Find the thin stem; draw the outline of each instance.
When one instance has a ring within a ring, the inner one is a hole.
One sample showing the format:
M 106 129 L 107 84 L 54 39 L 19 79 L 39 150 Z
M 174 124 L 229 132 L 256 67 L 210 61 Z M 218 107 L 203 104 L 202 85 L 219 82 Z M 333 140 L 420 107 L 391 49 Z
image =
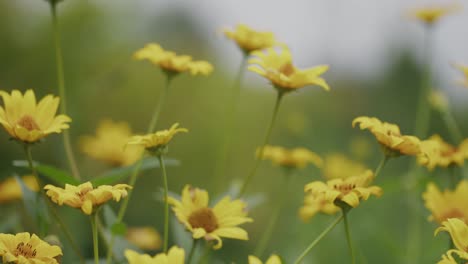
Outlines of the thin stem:
M 191 250 L 190 250 L 187 261 L 187 264 L 191 264 L 192 259 L 195 251 L 196 251 L 196 248 L 198 244 L 198 241 L 200 241 L 200 239 L 193 239 L 192 242 Z
M 172 79 L 174 76 L 169 73 L 166 73 L 166 79 L 164 87 L 159 97 L 158 102 L 154 109 L 152 117 L 147 130 L 147 133 L 152 133 L 154 130 L 156 126 L 159 119 L 160 114 L 165 102 Z
M 382 169 L 383 169 L 390 158 L 390 156 L 386 155 L 384 155 L 375 171 L 374 177 L 377 177 L 380 173 Z
M 91 226 L 92 228 L 93 244 L 94 260 L 95 264 L 99 264 L 99 250 L 98 239 L 97 220 L 97 214 L 95 211 L 90 217 Z
M 344 215 L 343 214 L 340 216 L 334 221 L 311 243 L 295 261 L 294 264 L 299 264 L 304 258 L 320 241 L 342 220 L 343 220 Z
M 450 109 L 447 109 L 440 114 L 442 114 L 442 118 L 446 126 L 453 141 L 457 143 L 462 141 L 463 137 L 460 129 Z
M 207 242 L 206 242 L 204 251 L 203 252 L 200 258 L 198 263 L 201 264 L 203 264 L 208 263 L 208 262 L 210 258 L 211 246 L 212 246 L 211 243 Z
M 346 237 L 351 258 L 351 263 L 353 264 L 357 263 L 355 261 L 355 256 L 352 244 L 349 225 L 348 220 L 348 211 L 347 213 L 344 209 L 343 211 L 344 225 L 345 229 Z
M 168 192 L 168 186 L 167 175 L 165 167 L 163 155 L 159 155 L 158 157 L 160 165 L 162 169 L 163 182 L 164 192 L 164 230 L 163 251 L 167 253 L 168 244 L 169 224 L 169 213 Z
M 271 134 L 273 128 L 276 120 L 280 105 L 282 99 L 284 94 L 283 92 L 278 92 L 274 108 L 272 117 L 270 122 L 263 142 L 260 148 L 258 156 L 252 169 L 245 179 L 242 186 L 240 190 L 239 196 L 242 196 L 245 192 L 249 184 L 255 175 L 260 163 L 263 158 L 265 146 L 268 144 Z
M 57 74 L 57 83 L 59 91 L 59 95 L 61 100 L 60 107 L 60 112 L 63 114 L 67 114 L 66 99 L 65 87 L 64 72 L 62 50 L 61 51 L 60 32 L 57 14 L 57 1 L 49 1 L 51 9 L 52 17 L 52 22 L 54 39 L 55 51 Z M 63 137 L 65 150 L 68 162 L 73 175 L 77 179 L 81 179 L 80 175 L 75 159 L 70 140 L 69 130 L 63 130 Z

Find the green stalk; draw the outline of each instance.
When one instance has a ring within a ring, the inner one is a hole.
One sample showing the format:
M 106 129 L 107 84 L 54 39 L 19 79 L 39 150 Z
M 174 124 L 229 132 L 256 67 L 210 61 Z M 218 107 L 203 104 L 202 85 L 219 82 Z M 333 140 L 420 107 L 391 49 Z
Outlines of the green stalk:
M 99 264 L 99 252 L 98 239 L 97 220 L 97 211 L 90 216 L 91 227 L 92 227 L 93 244 L 94 260 L 95 264 Z
M 164 233 L 163 248 L 163 252 L 167 253 L 168 245 L 169 224 L 169 213 L 168 192 L 168 186 L 167 175 L 165 167 L 163 155 L 162 154 L 158 156 L 160 166 L 162 169 L 163 180 L 164 190 Z
M 345 229 L 346 237 L 351 258 L 351 263 L 353 264 L 357 263 L 355 261 L 355 256 L 353 248 L 352 243 L 349 226 L 348 219 L 348 212 L 344 210 L 343 211 L 344 225 Z
M 311 243 L 295 261 L 294 264 L 299 264 L 310 251 L 336 226 L 344 217 L 344 214 L 343 214 L 340 216 L 334 221 Z
M 204 264 L 209 263 L 211 250 L 212 244 L 207 241 L 205 244 L 205 248 L 200 258 L 198 263 L 200 264 Z
M 376 178 L 380 173 L 382 169 L 383 169 L 390 158 L 390 156 L 386 155 L 384 155 L 375 171 L 374 178 Z
M 239 196 L 242 196 L 245 192 L 249 184 L 255 175 L 258 168 L 260 164 L 264 154 L 264 150 L 270 139 L 272 130 L 276 120 L 282 97 L 283 99 L 284 92 L 278 91 L 278 92 L 274 108 L 272 117 L 263 142 L 259 150 L 259 154 L 252 169 L 245 179 L 242 186 L 240 190 Z
M 199 239 L 193 239 L 192 242 L 191 250 L 190 250 L 187 261 L 187 264 L 191 264 L 193 256 L 194 256 L 194 252 L 196 251 L 196 248 L 198 244 Z
M 442 114 L 442 118 L 446 126 L 453 141 L 457 144 L 463 140 L 463 137 L 460 129 L 453 115 L 449 109 L 447 109 L 440 114 Z
M 60 112 L 66 115 L 67 113 L 66 102 L 65 85 L 63 65 L 63 59 L 60 40 L 60 31 L 58 22 L 57 11 L 57 1 L 49 1 L 51 9 L 52 17 L 52 22 L 54 39 L 55 51 L 57 74 L 57 82 L 59 91 L 59 95 L 61 100 L 60 107 Z M 61 133 L 63 133 L 64 146 L 68 162 L 73 175 L 76 179 L 80 180 L 81 178 L 71 145 L 70 138 L 69 130 L 65 130 Z

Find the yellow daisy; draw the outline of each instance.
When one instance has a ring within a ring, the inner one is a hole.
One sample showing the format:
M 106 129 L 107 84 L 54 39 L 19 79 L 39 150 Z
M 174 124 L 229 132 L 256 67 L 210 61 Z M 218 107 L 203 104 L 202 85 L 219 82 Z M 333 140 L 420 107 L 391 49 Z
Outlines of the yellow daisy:
M 253 51 L 260 50 L 272 47 L 276 44 L 275 38 L 273 32 L 263 32 L 257 31 L 243 24 L 238 24 L 234 31 L 224 30 L 225 36 L 232 40 L 236 42 L 236 43 L 245 53 L 249 53 Z
M 410 13 L 411 16 L 427 24 L 432 24 L 436 22 L 441 18 L 445 16 L 453 13 L 457 11 L 460 7 L 456 5 L 447 5 L 445 6 L 436 6 L 428 7 L 412 10 Z
M 127 189 L 131 189 L 132 187 L 126 184 L 118 184 L 114 186 L 106 185 L 102 185 L 95 188 L 93 186 L 90 182 L 86 182 L 77 186 L 66 184 L 64 189 L 62 188 L 51 185 L 47 185 L 43 188 L 47 190 L 46 195 L 50 197 L 53 202 L 59 205 L 65 204 L 74 208 L 80 208 L 82 212 L 90 216 L 96 208 L 112 199 L 118 202 L 121 198 L 125 198 L 127 195 Z
M 329 67 L 326 65 L 322 65 L 304 70 L 299 69 L 293 65 L 291 53 L 288 48 L 282 47 L 280 54 L 273 48 L 268 48 L 265 52 L 261 51 L 256 51 L 251 54 L 257 57 L 249 60 L 249 64 L 251 64 L 248 69 L 268 79 L 272 83 L 274 87 L 278 89 L 282 92 L 292 91 L 309 85 L 317 85 L 328 91 L 330 88 L 324 79 L 320 76 L 327 71 Z
M 143 48 L 137 51 L 134 55 L 135 59 L 140 60 L 147 60 L 156 65 L 160 67 L 165 71 L 171 73 L 177 73 L 188 72 L 192 75 L 209 75 L 213 70 L 213 66 L 209 62 L 205 61 L 193 61 L 191 56 L 185 55 L 178 55 L 174 52 L 165 50 L 158 44 L 150 43 Z
M 458 146 L 453 146 L 444 141 L 439 135 L 434 135 L 429 138 L 421 143 L 421 148 L 424 154 L 418 155 L 418 163 L 425 166 L 431 170 L 438 166 L 446 168 L 450 166 L 463 166 L 465 159 L 468 159 L 468 139 L 466 139 Z
M 59 104 L 59 98 L 52 95 L 47 95 L 37 103 L 35 95 L 32 90 L 27 90 L 23 96 L 19 90 L 13 90 L 10 95 L 4 91 L 0 91 L 0 95 L 3 99 L 4 107 L 0 107 L 0 122 L 8 133 L 15 139 L 23 142 L 32 143 L 37 141 L 52 133 L 59 133 L 63 130 L 69 128 L 70 117 L 63 115 L 56 116 L 57 109 Z
M 323 164 L 323 160 L 315 153 L 305 148 L 286 149 L 282 147 L 278 146 L 272 146 L 268 145 L 264 147 L 262 156 L 257 150 L 257 156 L 258 156 L 265 160 L 271 160 L 273 164 L 289 168 L 305 168 L 309 163 L 313 164 L 318 167 L 321 167 Z
M 247 217 L 246 204 L 240 200 L 232 200 L 229 196 L 225 197 L 212 208 L 208 207 L 209 199 L 208 192 L 187 185 L 183 188 L 181 201 L 175 199 L 170 196 L 168 201 L 172 206 L 173 211 L 180 222 L 191 232 L 194 239 L 198 239 L 203 238 L 208 241 L 216 240 L 213 249 L 218 249 L 222 247 L 222 242 L 221 237 L 244 240 L 248 240 L 248 235 L 245 230 L 237 226 L 241 224 L 254 221 Z
M 1 182 L 0 183 L 0 204 L 9 202 L 14 200 L 18 200 L 22 198 L 22 192 L 21 187 L 17 181 L 14 177 L 11 177 Z M 22 180 L 27 187 L 31 190 L 36 192 L 39 191 L 39 185 L 35 177 L 31 175 L 22 177 Z
M 445 231 L 449 233 L 454 244 L 457 249 L 452 249 L 447 251 L 446 256 L 443 256 L 443 259 L 439 263 L 451 263 L 458 264 L 451 255 L 456 254 L 462 260 L 468 260 L 468 227 L 466 223 L 461 220 L 457 218 L 450 218 L 442 223 L 442 226 L 436 229 L 435 234 L 437 234 L 441 231 Z
M 305 193 L 304 204 L 299 210 L 299 216 L 304 222 L 309 220 L 318 213 L 322 213 L 330 215 L 337 213 L 341 209 L 323 195 L 318 195 L 311 193 Z
M 365 165 L 359 162 L 350 159 L 346 156 L 342 154 L 338 153 L 333 153 L 326 156 L 323 169 L 322 169 L 324 177 L 327 179 L 346 178 L 364 173 L 367 169 Z
M 456 64 L 458 65 L 455 65 L 457 69 L 458 69 L 462 72 L 464 79 L 458 81 L 459 84 L 467 88 L 468 88 L 468 66 L 464 65 Z
M 275 255 L 271 255 L 265 263 L 266 264 L 281 264 L 282 262 L 279 256 Z M 254 256 L 250 255 L 249 257 L 248 255 L 248 264 L 263 264 L 263 262 L 258 258 Z
M 176 246 L 173 246 L 168 252 L 167 254 L 163 253 L 158 254 L 153 257 L 147 254 L 140 254 L 132 250 L 127 249 L 124 253 L 127 260 L 129 264 L 184 264 L 185 258 L 185 253 L 183 249 Z
M 337 204 L 343 202 L 354 208 L 359 205 L 360 200 L 367 200 L 370 195 L 381 196 L 383 191 L 379 186 L 368 186 L 374 179 L 372 171 L 368 170 L 361 175 L 351 177 L 344 179 L 334 179 L 330 180 L 325 183 L 321 181 L 315 181 L 310 183 L 305 186 L 305 192 L 308 192 L 315 196 L 322 196 L 327 201 Z
M 159 250 L 162 246 L 162 240 L 159 232 L 152 227 L 132 227 L 127 229 L 126 238 L 127 240 L 141 249 L 146 250 Z
M 351 126 L 355 127 L 358 123 L 361 130 L 367 129 L 375 136 L 377 140 L 385 150 L 386 155 L 394 156 L 407 155 L 417 155 L 421 153 L 420 141 L 417 137 L 413 136 L 406 135 L 402 135 L 398 126 L 394 124 L 383 122 L 376 118 L 372 117 L 361 116 L 354 119 Z
M 108 163 L 114 166 L 127 166 L 132 164 L 139 160 L 143 152 L 143 148 L 138 146 L 130 148 L 124 148 L 124 147 L 133 134 L 127 122 L 115 122 L 111 120 L 104 120 L 99 123 L 95 136 L 83 136 L 80 140 L 80 146 L 82 151 L 91 157 Z
M 432 214 L 428 220 L 435 221 L 440 224 L 450 218 L 459 218 L 468 223 L 468 181 L 464 180 L 459 182 L 455 190 L 444 190 L 442 193 L 439 189 L 434 183 L 429 183 L 426 190 L 423 194 L 423 198 L 425 202 L 425 206 L 430 210 Z
M 175 134 L 182 132 L 188 132 L 187 128 L 178 128 L 179 124 L 175 123 L 170 129 L 166 130 L 158 131 L 154 133 L 141 136 L 135 136 L 131 137 L 127 143 L 129 145 L 137 145 L 142 146 L 151 152 L 160 151 L 158 150 L 164 149 L 171 140 Z
M 32 264 L 58 264 L 57 258 L 58 258 L 62 255 L 62 251 L 60 247 L 50 245 L 34 234 L 31 235 L 25 232 L 26 233 L 19 233 L 15 235 L 9 234 L 0 234 L 0 254 L 3 263 Z

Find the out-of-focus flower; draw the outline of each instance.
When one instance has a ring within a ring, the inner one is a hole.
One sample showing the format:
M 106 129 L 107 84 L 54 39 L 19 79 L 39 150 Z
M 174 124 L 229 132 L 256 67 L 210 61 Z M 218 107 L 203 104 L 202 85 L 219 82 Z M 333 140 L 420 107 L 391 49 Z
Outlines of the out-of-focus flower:
M 311 193 L 305 193 L 304 204 L 299 210 L 299 216 L 303 221 L 307 221 L 318 213 L 322 213 L 330 215 L 337 213 L 341 209 L 323 195 L 318 195 Z
M 321 167 L 323 164 L 323 160 L 316 153 L 312 152 L 305 148 L 286 149 L 282 147 L 278 146 L 272 146 L 268 145 L 264 147 L 262 156 L 260 154 L 258 149 L 257 152 L 257 156 L 265 160 L 271 160 L 273 164 L 289 168 L 305 168 L 309 163 L 313 164 L 318 167 Z
M 282 262 L 279 256 L 277 255 L 271 255 L 265 263 L 266 264 L 281 264 Z M 250 255 L 249 257 L 248 255 L 248 264 L 263 264 L 263 262 L 258 258 L 254 256 Z
M 246 209 L 247 205 L 239 199 L 233 200 L 227 195 L 212 208 L 208 207 L 209 199 L 208 192 L 197 188 L 193 188 L 188 185 L 183 188 L 181 201 L 180 201 L 169 196 L 169 201 L 176 216 L 181 223 L 191 232 L 194 239 L 198 239 L 203 238 L 208 241 L 216 240 L 213 249 L 218 249 L 222 247 L 222 242 L 221 237 L 244 240 L 248 240 L 248 235 L 246 231 L 237 226 L 245 223 L 254 221 L 247 217 Z
M 147 254 L 140 254 L 132 250 L 127 249 L 124 253 L 127 260 L 129 264 L 184 264 L 185 258 L 185 253 L 183 249 L 176 246 L 174 246 L 166 253 L 161 253 L 156 255 L 152 257 Z
M 411 11 L 411 16 L 427 24 L 432 25 L 443 17 L 447 15 L 451 14 L 459 10 L 460 6 L 451 4 L 453 5 L 437 6 L 435 6 L 416 9 Z
M 323 169 L 323 173 L 326 179 L 347 178 L 353 176 L 359 175 L 365 172 L 367 169 L 364 164 L 350 159 L 344 155 L 337 153 L 333 153 L 335 154 L 330 154 L 325 157 L 325 161 Z
M 152 227 L 133 227 L 127 229 L 126 238 L 127 240 L 141 249 L 148 250 L 156 250 L 160 249 L 162 245 L 162 241 L 159 232 Z
M 111 120 L 102 120 L 99 124 L 96 130 L 96 136 L 83 136 L 80 140 L 80 146 L 82 151 L 91 157 L 108 163 L 114 166 L 127 166 L 132 164 L 138 160 L 141 156 L 143 151 L 142 147 L 137 146 L 130 148 L 124 148 L 125 145 L 132 136 L 132 132 L 127 122 L 115 122 Z
M 166 148 L 167 144 L 171 141 L 174 135 L 181 132 L 188 132 L 187 128 L 178 128 L 179 124 L 177 122 L 169 128 L 171 129 L 158 131 L 157 132 L 141 136 L 134 136 L 129 139 L 127 143 L 129 145 L 138 145 L 143 147 L 150 152 L 158 152 L 163 149 Z
M 448 110 L 449 104 L 448 98 L 445 95 L 445 94 L 440 91 L 438 91 L 432 90 L 429 96 L 429 102 L 433 109 L 440 112 L 444 112 Z
M 350 154 L 355 158 L 359 160 L 364 160 L 368 158 L 372 155 L 373 151 L 373 147 L 372 149 L 373 144 L 365 137 L 361 135 L 362 136 L 359 136 L 353 137 L 349 144 L 349 146 Z
M 158 44 L 150 43 L 143 48 L 137 51 L 134 55 L 135 59 L 140 60 L 147 60 L 157 66 L 161 67 L 165 71 L 171 73 L 177 73 L 188 72 L 192 75 L 209 75 L 213 70 L 213 66 L 209 62 L 205 61 L 194 61 L 191 56 L 185 55 L 178 55 L 174 52 L 165 50 Z
M 425 202 L 425 206 L 430 210 L 432 214 L 428 220 L 435 221 L 440 224 L 450 218 L 458 218 L 468 223 L 468 181 L 464 180 L 459 182 L 455 190 L 446 190 L 441 192 L 434 183 L 429 183 L 426 190 L 422 196 Z
M 22 198 L 22 191 L 20 185 L 14 177 L 11 177 L 1 182 L 0 183 L 0 204 L 20 199 Z M 39 192 L 39 185 L 35 177 L 31 175 L 22 177 L 22 180 L 26 186 L 32 191 Z
M 263 32 L 257 31 L 243 24 L 238 24 L 234 31 L 226 29 L 224 30 L 224 34 L 229 38 L 236 42 L 236 43 L 245 53 L 249 53 L 253 51 L 260 50 L 272 47 L 276 44 L 275 38 L 273 32 Z
M 4 107 L 0 107 L 0 122 L 8 133 L 15 139 L 27 143 L 33 143 L 43 138 L 52 133 L 60 133 L 65 129 L 69 128 L 70 117 L 63 115 L 56 116 L 57 109 L 59 104 L 59 98 L 51 95 L 47 95 L 37 103 L 33 90 L 27 90 L 23 96 L 19 90 L 13 90 L 10 95 L 4 91 L 0 91 L 0 95 L 3 99 Z
M 463 75 L 464 78 L 463 79 L 458 81 L 459 84 L 467 88 L 468 88 L 468 66 L 457 64 L 454 66 L 461 71 Z
M 32 264 L 58 264 L 57 258 L 62 255 L 62 251 L 60 247 L 51 245 L 42 240 L 34 234 L 23 232 L 25 233 L 19 233 L 15 235 L 9 234 L 0 234 L 0 254 L 3 263 Z
M 273 85 L 276 88 L 283 92 L 293 91 L 308 85 L 317 85 L 328 91 L 330 89 L 328 85 L 321 75 L 327 71 L 329 67 L 326 65 L 322 65 L 304 70 L 299 69 L 293 65 L 291 53 L 288 48 L 282 47 L 280 54 L 273 48 L 268 48 L 265 52 L 261 51 L 256 51 L 251 54 L 257 57 L 249 60 L 249 64 L 251 64 L 248 69 L 268 79 Z
M 47 185 L 43 188 L 47 190 L 46 195 L 50 197 L 53 202 L 59 205 L 65 204 L 74 208 L 80 208 L 82 212 L 90 216 L 96 208 L 112 199 L 118 202 L 121 198 L 125 198 L 127 195 L 127 189 L 131 189 L 132 187 L 126 184 L 118 184 L 114 186 L 106 185 L 102 185 L 95 188 L 93 186 L 90 182 L 86 182 L 77 186 L 66 184 L 64 189 L 62 188 L 51 185 Z
M 460 145 L 456 147 L 451 145 L 446 142 L 438 135 L 433 135 L 427 140 L 421 142 L 421 147 L 423 154 L 418 156 L 418 163 L 425 166 L 431 170 L 438 166 L 440 167 L 459 166 L 463 166 L 465 159 L 468 159 L 468 139 L 465 139 Z
M 452 255 L 454 254 L 458 255 L 459 258 L 463 260 L 468 260 L 468 227 L 466 223 L 461 220 L 457 218 L 450 218 L 442 223 L 442 226 L 436 229 L 435 234 L 437 234 L 441 231 L 445 231 L 449 233 L 454 245 L 455 245 L 456 249 L 448 250 L 446 254 L 438 264 L 455 264 L 460 263 L 454 260 Z

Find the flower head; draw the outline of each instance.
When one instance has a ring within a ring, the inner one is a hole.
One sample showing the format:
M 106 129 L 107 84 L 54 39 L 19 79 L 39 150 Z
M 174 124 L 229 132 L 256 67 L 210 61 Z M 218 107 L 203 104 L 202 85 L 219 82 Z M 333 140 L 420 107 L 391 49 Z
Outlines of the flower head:
M 131 186 L 124 184 L 118 184 L 114 186 L 106 185 L 102 185 L 95 188 L 93 186 L 90 182 L 86 182 L 77 186 L 66 184 L 64 189 L 62 188 L 51 185 L 46 185 L 43 189 L 47 190 L 46 195 L 50 197 L 53 202 L 59 205 L 65 204 L 74 208 L 80 208 L 86 215 L 91 215 L 96 208 L 112 199 L 118 202 L 122 198 L 127 197 L 127 189 L 131 189 Z
M 264 147 L 262 156 L 257 150 L 257 156 L 258 156 L 265 160 L 266 159 L 271 160 L 273 164 L 282 166 L 288 168 L 304 168 L 310 163 L 311 163 L 318 167 L 322 167 L 323 161 L 316 153 L 312 152 L 305 148 L 286 149 L 282 147 L 276 146 L 272 146 L 268 145 Z
M 385 122 L 382 122 L 378 119 L 374 117 L 368 117 L 362 116 L 354 119 L 352 123 L 354 128 L 358 123 L 361 130 L 367 129 L 375 136 L 377 140 L 385 150 L 386 155 L 396 156 L 405 155 L 416 155 L 421 154 L 420 141 L 417 137 L 413 136 L 406 135 L 402 135 L 398 126 L 397 125 Z
M 162 244 L 162 240 L 159 232 L 152 227 L 133 227 L 127 229 L 126 238 L 128 241 L 137 246 L 141 249 L 148 250 L 157 250 L 161 248 Z
M 129 145 L 138 145 L 142 146 L 148 150 L 148 151 L 153 152 L 158 151 L 165 148 L 171 140 L 175 134 L 182 132 L 188 132 L 187 128 L 178 128 L 179 124 L 175 123 L 167 130 L 158 131 L 154 133 L 141 136 L 135 136 L 131 137 L 127 143 Z
M 341 209 L 333 203 L 335 202 L 328 200 L 324 195 L 318 195 L 309 192 L 305 194 L 304 204 L 299 210 L 299 216 L 303 221 L 307 221 L 318 213 L 322 213 L 330 215 L 337 213 Z
M 458 65 L 455 65 L 457 69 L 458 69 L 462 72 L 464 79 L 458 81 L 459 84 L 467 88 L 468 88 L 468 66 L 464 65 L 456 64 Z
M 229 38 L 236 42 L 239 47 L 246 53 L 249 53 L 254 51 L 268 48 L 273 47 L 276 43 L 274 35 L 272 32 L 262 32 L 252 29 L 246 25 L 242 24 L 238 24 L 234 31 L 224 30 L 224 34 Z
M 439 263 L 448 263 L 448 264 L 452 263 L 456 264 L 457 263 L 452 256 L 452 254 L 456 253 L 460 259 L 464 260 L 468 260 L 468 228 L 467 224 L 463 221 L 457 218 L 450 218 L 443 222 L 441 227 L 436 229 L 435 234 L 437 234 L 441 231 L 445 231 L 449 233 L 454 244 L 456 249 L 449 250 L 443 258 Z
M 25 232 L 23 233 L 19 233 L 15 235 L 9 234 L 0 234 L 0 254 L 3 263 L 33 264 L 57 264 L 59 263 L 56 258 L 62 255 L 62 250 L 57 246 L 50 245 L 34 234 L 31 235 Z
M 114 122 L 111 120 L 102 120 L 100 123 L 96 131 L 96 136 L 83 136 L 80 140 L 80 146 L 82 151 L 91 157 L 108 163 L 115 166 L 127 166 L 132 164 L 142 157 L 143 148 L 137 146 L 130 148 L 123 148 L 132 135 L 130 127 L 127 122 Z
M 382 189 L 377 186 L 369 186 L 374 177 L 372 171 L 368 170 L 366 172 L 360 175 L 354 176 L 344 179 L 336 179 L 330 180 L 325 183 L 320 181 L 311 182 L 305 186 L 305 192 L 311 193 L 312 195 L 320 197 L 321 195 L 326 201 L 338 204 L 343 202 L 354 208 L 359 205 L 360 200 L 367 200 L 370 195 L 381 196 L 382 194 Z
M 249 64 L 251 64 L 248 69 L 266 78 L 278 89 L 283 92 L 292 91 L 308 85 L 317 85 L 328 91 L 329 87 L 325 80 L 320 76 L 327 71 L 329 67 L 326 65 L 322 65 L 304 70 L 299 69 L 293 65 L 291 53 L 287 48 L 283 47 L 280 54 L 273 48 L 268 48 L 265 53 L 264 51 L 256 51 L 251 54 L 257 57 L 249 60 Z
M 157 66 L 161 67 L 165 71 L 171 73 L 177 73 L 188 72 L 192 75 L 209 75 L 213 70 L 213 66 L 209 62 L 205 61 L 194 61 L 191 56 L 185 55 L 178 55 L 174 52 L 164 50 L 159 44 L 151 43 L 143 48 L 137 51 L 134 55 L 135 59 L 140 60 L 147 60 Z
M 169 201 L 176 216 L 181 223 L 191 232 L 194 239 L 198 239 L 203 238 L 208 241 L 216 240 L 213 249 L 218 249 L 222 247 L 222 242 L 221 237 L 244 240 L 248 240 L 248 235 L 246 231 L 237 226 L 241 224 L 254 221 L 247 217 L 246 204 L 239 199 L 233 200 L 227 195 L 212 208 L 208 206 L 209 201 L 209 197 L 206 191 L 186 185 L 183 190 L 181 201 L 169 197 Z
M 17 180 L 13 177 L 11 177 L 1 182 L 0 183 L 0 204 L 15 200 L 22 199 L 22 192 L 21 187 Z M 39 188 L 39 185 L 35 177 L 31 175 L 22 177 L 22 180 L 26 186 L 32 191 L 38 192 Z
M 423 154 L 418 156 L 418 163 L 425 166 L 431 170 L 438 166 L 440 167 L 459 166 L 463 166 L 465 159 L 468 159 L 468 139 L 465 139 L 460 145 L 456 147 L 451 145 L 446 142 L 438 135 L 433 135 L 427 140 L 421 142 L 421 147 Z
M 455 12 L 459 9 L 459 6 L 453 5 L 449 5 L 445 6 L 436 6 L 423 8 L 412 10 L 410 15 L 415 18 L 427 24 L 431 25 L 438 21 L 441 18 L 447 15 L 451 14 Z
M 277 255 L 271 255 L 265 263 L 266 264 L 281 264 L 282 262 L 279 256 Z M 258 258 L 254 256 L 250 255 L 249 257 L 248 255 L 248 264 L 263 264 L 263 262 Z
M 338 153 L 333 153 L 335 154 L 330 154 L 325 157 L 324 167 L 322 169 L 324 177 L 327 179 L 346 178 L 364 173 L 367 169 L 364 164 L 350 159 L 346 156 Z
M 459 182 L 455 190 L 446 190 L 442 192 L 439 189 L 434 183 L 429 183 L 426 190 L 423 194 L 423 198 L 425 202 L 425 206 L 430 210 L 432 214 L 428 220 L 435 221 L 440 224 L 450 218 L 459 218 L 468 224 L 468 181 L 464 180 Z
M 183 249 L 176 246 L 174 246 L 166 253 L 161 253 L 156 255 L 152 257 L 147 254 L 140 254 L 132 250 L 125 250 L 124 254 L 129 264 L 184 264 L 185 258 L 185 253 Z
M 0 122 L 8 133 L 15 139 L 23 142 L 32 143 L 41 139 L 52 133 L 60 133 L 62 130 L 70 128 L 68 123 L 72 121 L 67 115 L 60 115 L 56 116 L 57 109 L 59 104 L 59 98 L 52 95 L 47 95 L 37 103 L 35 95 L 32 90 L 27 90 L 23 96 L 19 90 L 13 90 L 10 95 L 4 91 L 0 91 L 0 95 L 3 99 L 4 107 L 0 107 Z

